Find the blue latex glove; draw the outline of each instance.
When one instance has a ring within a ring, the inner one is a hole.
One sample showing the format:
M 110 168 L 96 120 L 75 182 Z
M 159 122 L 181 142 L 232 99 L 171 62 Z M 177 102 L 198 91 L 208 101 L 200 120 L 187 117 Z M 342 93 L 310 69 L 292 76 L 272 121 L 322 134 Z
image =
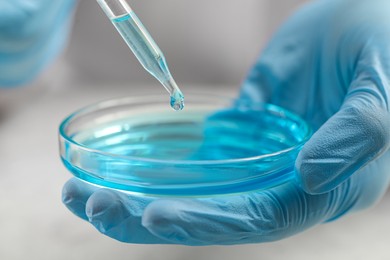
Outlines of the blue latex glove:
M 63 47 L 69 33 L 70 21 L 71 13 L 75 4 L 75 0 L 0 0 L 0 86 L 11 86 L 24 84 L 31 80 L 51 61 L 55 58 Z
M 135 243 L 173 243 L 191 245 L 212 245 L 253 243 L 279 240 L 303 231 L 315 225 L 335 219 L 347 213 L 368 207 L 380 199 L 389 185 L 390 154 L 388 150 L 390 139 L 389 89 L 390 75 L 390 23 L 388 16 L 390 9 L 390 0 L 323 0 L 310 3 L 293 15 L 275 35 L 252 71 L 242 90 L 241 98 L 271 102 L 296 112 L 310 122 L 317 131 L 301 152 L 296 162 L 297 181 L 267 191 L 213 198 L 187 199 L 142 199 L 108 190 L 93 188 L 75 179 L 66 184 L 63 191 L 63 201 L 73 213 L 89 221 L 102 233 L 120 241 Z

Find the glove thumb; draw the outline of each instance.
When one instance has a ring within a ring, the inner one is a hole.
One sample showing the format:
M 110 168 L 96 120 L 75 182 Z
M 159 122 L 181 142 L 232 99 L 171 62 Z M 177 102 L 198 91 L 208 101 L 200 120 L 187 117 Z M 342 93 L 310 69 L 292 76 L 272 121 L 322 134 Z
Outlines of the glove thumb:
M 339 111 L 324 124 L 313 136 L 302 149 L 296 161 L 296 171 L 298 176 L 305 191 L 312 194 L 317 194 L 327 192 L 335 188 L 357 171 L 375 159 L 388 149 L 390 141 L 390 118 L 388 112 L 378 101 L 378 95 L 372 95 L 373 91 L 357 91 L 357 93 L 350 93 L 349 97 Z

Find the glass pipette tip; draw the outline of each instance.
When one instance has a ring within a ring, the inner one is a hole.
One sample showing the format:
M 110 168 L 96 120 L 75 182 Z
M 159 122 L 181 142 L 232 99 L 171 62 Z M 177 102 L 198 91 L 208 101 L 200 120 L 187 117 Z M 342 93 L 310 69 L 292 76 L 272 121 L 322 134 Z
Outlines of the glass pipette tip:
M 170 105 L 175 110 L 182 110 L 184 107 L 184 96 L 174 80 L 168 68 L 166 60 L 162 52 L 144 26 L 125 0 L 97 0 L 97 1 L 103 10 L 137 58 L 143 67 L 161 83 L 169 93 L 171 98 Z

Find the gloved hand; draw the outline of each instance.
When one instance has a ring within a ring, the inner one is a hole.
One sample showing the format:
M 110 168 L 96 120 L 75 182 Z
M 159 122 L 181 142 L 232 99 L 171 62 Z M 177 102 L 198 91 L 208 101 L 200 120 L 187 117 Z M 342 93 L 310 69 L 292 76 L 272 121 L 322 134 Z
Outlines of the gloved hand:
M 4 87 L 18 85 L 26 83 L 31 80 L 50 62 L 55 58 L 63 47 L 68 37 L 70 26 L 70 15 L 75 4 L 75 0 L 14 0 L 10 1 L 2 0 L 0 3 L 0 87 Z
M 389 88 L 390 78 L 390 22 L 388 18 L 390 4 L 389 0 L 320 0 L 308 4 L 291 17 L 275 35 L 252 71 L 241 92 L 241 98 L 270 102 L 296 112 L 312 124 L 316 132 L 300 153 L 296 162 L 297 181 L 265 191 L 213 198 L 185 199 L 141 199 L 108 190 L 93 188 L 75 179 L 66 184 L 63 191 L 63 201 L 73 213 L 89 221 L 102 233 L 120 241 L 135 243 L 173 243 L 191 245 L 212 245 L 254 243 L 278 240 L 303 231 L 317 224 L 335 219 L 347 213 L 368 207 L 380 199 L 390 184 L 390 155 L 388 151 L 390 140 Z

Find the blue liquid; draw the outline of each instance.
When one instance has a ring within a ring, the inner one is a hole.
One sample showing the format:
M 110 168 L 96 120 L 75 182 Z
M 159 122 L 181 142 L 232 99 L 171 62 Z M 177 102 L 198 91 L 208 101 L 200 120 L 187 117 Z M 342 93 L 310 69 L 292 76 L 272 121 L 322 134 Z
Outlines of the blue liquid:
M 270 113 L 230 109 L 209 115 L 206 111 L 184 111 L 179 114 L 168 112 L 155 112 L 147 116 L 142 114 L 85 128 L 70 136 L 74 141 L 88 148 L 85 152 L 67 146 L 63 147 L 62 157 L 65 165 L 74 175 L 89 182 L 108 187 L 146 194 L 188 196 L 234 193 L 273 187 L 293 178 L 294 161 L 300 149 L 296 149 L 291 152 L 263 159 L 247 159 L 253 157 L 275 153 L 298 144 L 307 137 L 307 129 L 295 122 Z M 232 161 L 230 159 L 244 159 Z
M 134 118 L 112 122 L 108 125 L 91 131 L 81 132 L 72 138 L 78 142 L 93 149 L 121 156 L 133 156 L 144 158 L 166 160 L 219 160 L 247 158 L 272 153 L 285 149 L 299 142 L 300 129 L 289 128 L 281 118 L 279 123 L 273 117 L 265 116 L 261 118 L 257 115 L 250 116 L 246 114 L 228 112 L 228 114 L 221 113 L 211 116 L 205 121 L 199 121 L 199 114 L 189 113 L 183 114 L 177 119 L 177 114 L 163 113 L 154 116 L 146 123 L 134 123 Z M 279 132 L 275 132 L 275 124 L 280 124 Z
M 179 91 L 174 91 L 173 95 L 171 95 L 171 97 L 170 104 L 173 109 L 177 111 L 185 109 L 184 108 L 184 98 L 183 94 Z
M 144 68 L 158 80 L 166 89 L 170 93 L 171 99 L 171 107 L 176 110 L 182 110 L 184 107 L 184 97 L 174 80 L 168 68 L 166 60 L 162 52 L 134 12 L 118 18 L 113 19 L 112 22 L 130 48 Z

